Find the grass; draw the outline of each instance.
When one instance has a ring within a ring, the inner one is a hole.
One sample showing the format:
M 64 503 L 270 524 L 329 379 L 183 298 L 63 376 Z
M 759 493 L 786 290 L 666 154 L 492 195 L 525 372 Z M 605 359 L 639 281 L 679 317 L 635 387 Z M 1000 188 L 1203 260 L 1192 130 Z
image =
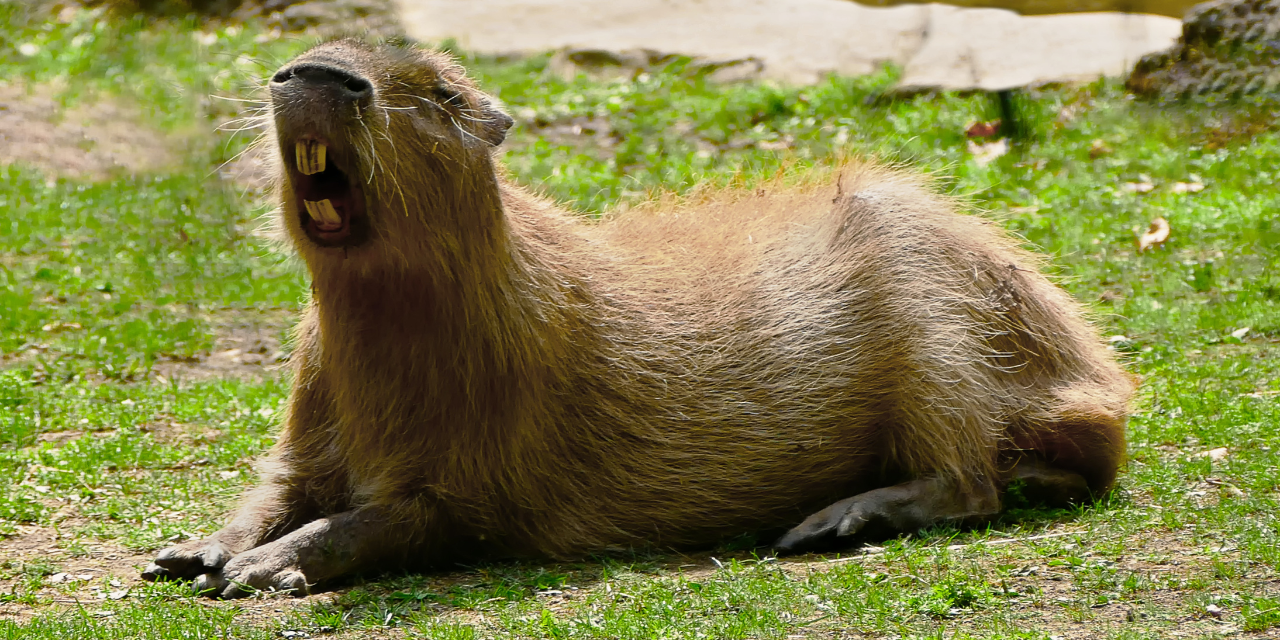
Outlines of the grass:
M 1130 463 L 1117 492 L 1098 505 L 1070 513 L 1014 510 L 982 531 L 935 530 L 891 541 L 869 555 L 774 560 L 727 548 L 690 556 L 646 552 L 568 564 L 493 564 L 448 574 L 360 578 L 315 598 L 209 603 L 193 599 L 179 586 L 138 583 L 136 570 L 158 546 L 215 531 L 238 494 L 253 481 L 251 462 L 267 445 L 288 381 L 270 368 L 224 377 L 202 368 L 235 323 L 254 325 L 261 335 L 281 337 L 307 291 L 299 269 L 253 233 L 266 207 L 217 178 L 215 168 L 244 148 L 246 136 L 210 132 L 244 105 L 207 96 L 249 97 L 262 76 L 306 42 L 267 39 L 250 27 L 209 28 L 190 21 L 111 18 L 91 11 L 55 21 L 12 2 L 0 2 L 0 78 L 55 89 L 63 106 L 113 98 L 135 106 L 147 124 L 193 142 L 171 172 L 99 181 L 44 175 L 17 163 L 0 172 L 0 487 L 0 638 L 541 637 L 860 637 L 981 638 L 1275 636 L 1280 630 L 1280 255 L 1279 132 L 1267 112 L 1225 108 L 1157 109 L 1129 100 L 1116 81 L 1030 92 L 1022 100 L 1030 138 L 985 166 L 967 150 L 966 123 L 995 117 L 995 106 L 981 96 L 886 97 L 894 70 L 862 78 L 830 78 L 810 88 L 708 83 L 680 64 L 621 80 L 562 79 L 543 57 L 503 61 L 461 54 L 469 68 L 519 119 L 504 159 L 516 179 L 592 214 L 648 193 L 820 164 L 839 154 L 865 155 L 931 172 L 942 188 L 995 217 L 1048 256 L 1047 269 L 1088 306 L 1144 383 L 1130 427 Z M 1169 220 L 1173 234 L 1165 245 L 1139 254 L 1134 240 L 1156 216 Z

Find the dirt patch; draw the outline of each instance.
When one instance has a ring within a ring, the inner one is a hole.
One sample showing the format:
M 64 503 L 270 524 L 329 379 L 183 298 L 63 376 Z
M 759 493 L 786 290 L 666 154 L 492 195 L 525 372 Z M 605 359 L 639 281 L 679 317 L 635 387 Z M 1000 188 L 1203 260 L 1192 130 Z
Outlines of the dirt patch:
M 1187 531 L 1146 532 L 1126 537 L 1124 556 L 1096 557 L 1087 550 L 1091 532 L 1057 529 L 1047 534 L 944 547 L 952 562 L 976 563 L 988 568 L 990 587 L 1004 590 L 999 602 L 987 608 L 955 610 L 937 621 L 954 631 L 989 627 L 993 617 L 1063 639 L 1092 638 L 1128 631 L 1163 637 L 1235 636 L 1241 633 L 1241 615 L 1229 605 L 1215 613 L 1197 599 L 1195 583 L 1213 574 L 1214 562 L 1235 563 L 1237 553 L 1230 549 L 1207 550 Z M 149 553 L 132 553 L 107 543 L 78 541 L 77 552 L 71 554 L 62 539 L 75 537 L 46 527 L 22 526 L 18 535 L 0 541 L 0 593 L 11 592 L 22 582 L 38 603 L 0 602 L 0 619 L 21 619 L 114 599 L 127 601 L 141 585 L 137 570 L 151 560 Z M 365 586 L 359 579 L 304 598 L 270 596 L 204 605 L 239 608 L 238 625 L 275 629 L 293 612 L 316 607 L 363 616 L 380 595 L 401 591 L 446 594 L 475 589 L 486 590 L 502 580 L 506 567 L 498 566 L 404 578 L 384 578 L 385 582 Z M 593 566 L 546 564 L 547 572 L 568 575 L 564 584 L 524 595 L 556 614 L 569 615 L 586 596 L 606 592 L 623 598 L 629 582 L 683 574 L 688 580 L 704 580 L 724 570 L 730 559 L 752 562 L 749 551 L 655 558 L 632 576 L 617 573 L 604 583 Z M 891 580 L 930 570 L 924 565 L 906 567 L 872 547 L 871 552 L 838 559 L 810 555 L 770 562 L 795 581 L 854 562 Z M 436 602 L 424 602 L 415 607 L 439 623 L 474 625 L 482 633 L 502 634 L 501 611 L 511 603 L 505 596 L 459 608 Z M 791 631 L 803 638 L 882 637 L 847 628 L 848 621 L 836 616 Z M 1136 591 L 1121 596 L 1091 584 L 1101 572 L 1138 576 Z M 303 626 L 296 633 L 327 637 L 405 637 L 405 628 L 384 628 L 375 636 L 366 628 L 345 630 L 332 636 L 318 628 Z M 1280 580 L 1268 570 L 1266 575 L 1247 575 L 1257 595 L 1273 597 L 1280 592 Z M 1040 554 L 1033 546 L 1062 543 L 1080 553 L 1084 564 L 1063 564 L 1059 560 L 1072 554 Z M 528 575 L 529 566 L 512 567 L 512 576 Z M 347 595 L 359 587 L 371 591 L 351 599 Z M 1019 567 L 1003 573 L 996 565 Z
M 253 143 L 241 153 L 218 168 L 218 174 L 221 179 L 237 186 L 248 196 L 265 197 L 271 185 L 275 171 L 275 162 L 271 155 L 278 152 L 266 144 Z
M 262 312 L 249 311 L 222 312 L 209 319 L 214 328 L 215 344 L 209 352 L 183 359 L 169 358 L 157 362 L 152 369 L 152 376 L 162 382 L 187 382 L 223 378 L 250 379 L 278 375 L 287 361 L 288 353 L 280 338 L 296 321 L 297 312 L 291 309 L 276 309 Z
M 114 601 L 127 602 L 144 583 L 139 578 L 141 568 L 150 562 L 153 554 L 131 552 L 107 543 L 90 542 L 71 554 L 58 540 L 74 535 L 46 527 L 22 526 L 18 535 L 0 541 L 0 593 L 23 593 L 25 597 L 19 600 L 0 601 L 0 620 L 10 620 L 21 623 L 33 617 L 78 608 L 94 611 L 98 605 Z M 239 600 L 234 603 L 200 601 L 205 605 L 240 609 L 238 623 L 250 626 L 270 627 L 299 607 L 309 607 L 333 598 L 331 593 L 304 598 L 295 598 L 279 595 Z
M 137 109 L 117 99 L 104 99 L 82 102 L 65 109 L 57 99 L 58 88 L 50 85 L 9 84 L 0 84 L 0 165 L 20 163 L 36 167 L 52 176 L 104 179 L 123 174 L 145 173 L 173 166 L 178 160 L 171 138 L 147 125 L 145 116 Z
M 20 584 L 41 586 L 25 592 L 36 597 L 37 602 L 65 606 L 71 606 L 127 597 L 130 584 L 136 582 L 139 569 L 149 560 L 146 556 L 131 552 L 109 543 L 91 541 L 76 549 L 76 553 L 70 553 L 59 540 L 75 536 L 53 528 L 34 526 L 19 526 L 17 535 L 0 539 L 0 593 L 17 593 Z M 48 606 L 17 600 L 9 601 L 0 600 L 0 619 L 22 619 L 48 612 Z
M 210 324 L 214 340 L 214 348 L 188 356 L 159 355 L 148 375 L 158 382 L 196 382 L 220 378 L 248 380 L 279 375 L 287 364 L 289 349 L 282 339 L 297 320 L 298 312 L 293 309 L 280 308 L 262 311 L 252 310 L 222 311 L 202 317 Z M 0 355 L 0 367 L 33 366 L 35 379 L 42 382 L 48 373 L 38 357 L 57 351 L 44 344 L 28 344 L 23 350 Z M 78 433 L 66 432 L 61 436 L 50 434 L 53 438 L 70 439 L 78 437 Z M 135 381 L 146 372 L 139 371 L 137 376 L 130 374 L 124 381 Z
M 400 31 L 392 0 L 82 0 L 81 4 L 89 6 L 106 5 L 121 13 L 127 14 L 139 11 L 161 16 L 176 17 L 194 14 L 208 20 L 243 22 L 253 21 L 272 29 L 284 31 L 314 31 L 322 34 L 349 33 L 364 33 L 382 36 L 400 35 Z

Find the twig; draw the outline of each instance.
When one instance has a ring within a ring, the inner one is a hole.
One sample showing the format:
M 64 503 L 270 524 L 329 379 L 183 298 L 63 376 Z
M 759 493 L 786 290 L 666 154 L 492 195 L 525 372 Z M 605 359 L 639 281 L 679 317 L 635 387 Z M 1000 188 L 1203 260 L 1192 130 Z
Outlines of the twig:
M 980 541 L 975 543 L 951 545 L 946 548 L 949 550 L 955 550 L 978 545 L 995 545 L 1008 544 L 1018 542 L 1025 542 L 1037 540 L 1055 538 L 1078 534 L 1081 532 L 1071 531 L 1069 532 L 1061 532 L 1028 537 L 1024 538 L 1014 538 L 991 541 Z
M 801 627 L 805 627 L 810 625 L 827 619 L 833 616 L 831 614 L 827 614 L 817 618 L 802 622 L 796 625 L 797 628 Z

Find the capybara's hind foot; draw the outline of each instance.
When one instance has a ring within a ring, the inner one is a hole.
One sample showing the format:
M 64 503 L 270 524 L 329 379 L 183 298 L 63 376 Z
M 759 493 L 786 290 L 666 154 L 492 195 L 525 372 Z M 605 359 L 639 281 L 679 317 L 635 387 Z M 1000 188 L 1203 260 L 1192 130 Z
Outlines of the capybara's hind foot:
M 773 546 L 778 552 L 790 553 L 849 544 L 857 540 L 881 539 L 936 524 L 970 521 L 995 515 L 1000 509 L 999 497 L 994 487 L 971 488 L 967 491 L 948 481 L 934 478 L 926 478 L 893 486 L 872 490 L 835 503 L 809 517 L 778 540 Z
M 221 569 L 233 556 L 231 549 L 216 537 L 192 541 L 164 549 L 158 553 L 154 561 L 143 570 L 141 577 L 147 581 L 181 579 L 193 579 L 203 574 Z
M 1018 461 L 1010 476 L 1011 487 L 1016 486 L 1016 490 L 1029 503 L 1055 507 L 1064 507 L 1087 503 L 1094 497 L 1085 478 L 1077 473 L 1054 467 L 1036 457 L 1024 457 Z

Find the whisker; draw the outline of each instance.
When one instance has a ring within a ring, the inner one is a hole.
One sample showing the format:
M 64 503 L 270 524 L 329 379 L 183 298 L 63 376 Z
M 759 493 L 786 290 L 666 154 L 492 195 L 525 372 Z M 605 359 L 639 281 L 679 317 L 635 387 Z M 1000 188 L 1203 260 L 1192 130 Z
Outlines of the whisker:
M 388 174 L 401 199 L 403 210 L 407 218 L 409 214 L 407 203 L 402 187 L 399 182 L 397 177 L 393 171 L 392 173 Z M 393 159 L 397 168 L 399 167 L 398 150 L 393 139 L 383 131 L 379 133 L 390 145 L 393 152 Z M 372 145 L 372 138 L 370 138 L 371 142 Z
M 227 101 L 256 104 L 264 106 L 268 106 L 270 101 L 256 99 L 236 98 L 214 94 L 210 94 L 211 98 Z
M 219 165 L 205 176 L 207 178 L 219 173 L 225 168 L 239 159 L 249 152 L 264 144 L 268 134 L 264 132 L 258 135 L 251 143 L 247 145 L 239 152 Z M 230 140 L 225 144 L 230 144 Z
M 369 154 L 371 159 L 369 176 L 366 180 L 366 184 L 373 184 L 375 168 L 386 170 L 381 165 L 381 161 L 377 154 L 376 148 L 373 140 L 372 133 L 367 124 L 362 123 L 362 128 L 368 137 L 369 147 Z
M 479 142 L 485 142 L 473 134 L 467 131 L 455 120 L 450 120 L 458 130 L 465 136 L 467 136 Z
M 240 118 L 228 121 L 217 126 L 215 130 L 235 133 L 239 133 L 248 130 L 265 128 L 270 124 L 268 120 L 262 117 L 252 117 Z

